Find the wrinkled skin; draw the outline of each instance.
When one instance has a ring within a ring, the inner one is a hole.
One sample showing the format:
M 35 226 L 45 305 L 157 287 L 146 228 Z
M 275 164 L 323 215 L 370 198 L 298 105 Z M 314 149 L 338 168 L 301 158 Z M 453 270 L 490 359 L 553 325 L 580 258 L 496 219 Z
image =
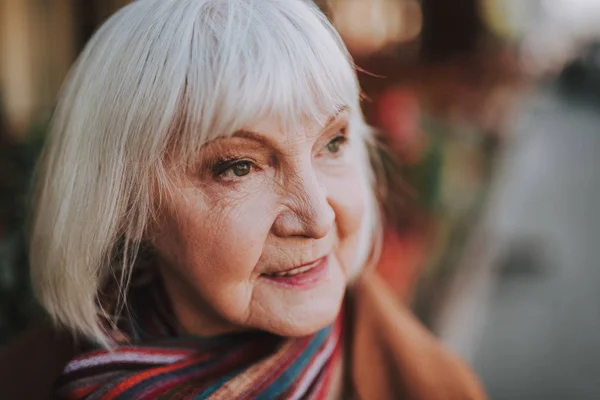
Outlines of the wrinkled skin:
M 286 336 L 300 336 L 315 332 L 333 321 L 339 312 L 348 279 L 348 267 L 353 262 L 365 209 L 365 193 L 361 192 L 359 168 L 355 149 L 357 140 L 352 136 L 348 110 L 342 110 L 325 124 L 307 124 L 298 132 L 284 132 L 272 121 L 263 121 L 239 133 L 209 142 L 203 148 L 198 168 L 177 180 L 177 190 L 170 196 L 154 229 L 152 240 L 159 258 L 160 270 L 176 316 L 185 332 L 206 336 L 251 329 L 259 329 Z M 286 270 L 318 259 L 326 256 L 327 266 L 323 278 L 306 287 L 284 285 L 267 278 L 264 274 Z

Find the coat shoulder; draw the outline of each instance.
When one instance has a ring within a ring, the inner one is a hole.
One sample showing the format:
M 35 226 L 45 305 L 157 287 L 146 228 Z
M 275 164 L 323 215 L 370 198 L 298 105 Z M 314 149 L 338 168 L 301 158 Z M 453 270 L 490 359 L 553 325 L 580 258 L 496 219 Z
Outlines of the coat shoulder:
M 452 400 L 483 400 L 487 399 L 478 379 L 466 363 L 444 346 L 412 313 L 391 291 L 386 284 L 378 275 L 372 273 L 359 278 L 352 291 L 355 317 L 352 350 L 352 374 L 361 398 L 379 398 L 383 399 L 408 398 L 418 400 L 443 399 Z

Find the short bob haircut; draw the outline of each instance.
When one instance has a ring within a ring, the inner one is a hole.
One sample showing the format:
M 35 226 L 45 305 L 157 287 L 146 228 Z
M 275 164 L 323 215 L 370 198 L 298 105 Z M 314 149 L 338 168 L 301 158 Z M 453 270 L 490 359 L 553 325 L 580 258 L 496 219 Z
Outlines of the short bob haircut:
M 150 223 L 160 212 L 160 206 L 175 188 L 172 177 L 196 162 L 202 145 L 218 136 L 230 134 L 263 118 L 277 118 L 283 129 L 292 129 L 308 119 L 322 122 L 342 106 L 347 106 L 351 113 L 349 131 L 355 138 L 356 161 L 362 166 L 360 179 L 369 199 L 354 276 L 374 258 L 380 233 L 379 213 L 368 149 L 372 134 L 360 111 L 360 93 L 353 64 L 338 34 L 318 8 L 307 0 L 137 0 L 119 11 L 102 26 L 85 48 L 64 85 L 37 170 L 29 239 L 32 282 L 37 297 L 56 323 L 88 338 L 108 346 L 111 342 L 106 329 L 106 321 L 114 326 L 116 315 L 100 305 L 100 293 L 111 280 L 122 304 Z

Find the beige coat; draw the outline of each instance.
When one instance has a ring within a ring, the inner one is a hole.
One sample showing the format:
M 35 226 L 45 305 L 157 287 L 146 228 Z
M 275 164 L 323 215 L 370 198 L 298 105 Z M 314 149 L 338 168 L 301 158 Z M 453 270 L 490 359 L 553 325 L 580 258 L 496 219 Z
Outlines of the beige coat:
M 364 276 L 354 289 L 355 307 L 354 335 L 351 346 L 351 378 L 359 399 L 370 400 L 398 399 L 403 400 L 476 400 L 487 398 L 477 379 L 464 362 L 450 352 L 399 302 L 379 276 L 372 274 Z
M 348 339 L 345 357 L 349 362 L 345 379 L 346 387 L 350 387 L 351 397 L 362 400 L 477 400 L 486 398 L 476 378 L 465 364 L 441 345 L 392 294 L 383 281 L 376 274 L 362 277 L 353 289 L 350 298 L 352 332 Z M 0 351 L 0 399 L 49 399 L 54 379 L 59 376 L 64 366 L 76 353 L 76 349 L 68 335 L 55 333 L 49 325 L 43 325 L 27 334 L 15 343 Z

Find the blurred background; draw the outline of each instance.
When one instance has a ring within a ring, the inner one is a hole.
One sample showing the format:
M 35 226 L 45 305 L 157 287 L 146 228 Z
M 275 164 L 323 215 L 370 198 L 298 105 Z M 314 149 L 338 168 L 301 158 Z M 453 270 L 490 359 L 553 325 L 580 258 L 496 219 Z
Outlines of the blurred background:
M 325 0 L 317 2 L 335 24 L 355 59 L 365 96 L 364 111 L 369 122 L 378 128 L 387 190 L 382 191 L 386 216 L 386 238 L 380 270 L 399 295 L 434 333 L 472 364 L 493 399 L 600 399 L 600 213 L 600 0 Z M 70 67 L 95 29 L 127 0 L 0 0 L 0 344 L 6 343 L 43 317 L 29 290 L 24 229 L 31 172 L 43 141 L 59 88 Z

